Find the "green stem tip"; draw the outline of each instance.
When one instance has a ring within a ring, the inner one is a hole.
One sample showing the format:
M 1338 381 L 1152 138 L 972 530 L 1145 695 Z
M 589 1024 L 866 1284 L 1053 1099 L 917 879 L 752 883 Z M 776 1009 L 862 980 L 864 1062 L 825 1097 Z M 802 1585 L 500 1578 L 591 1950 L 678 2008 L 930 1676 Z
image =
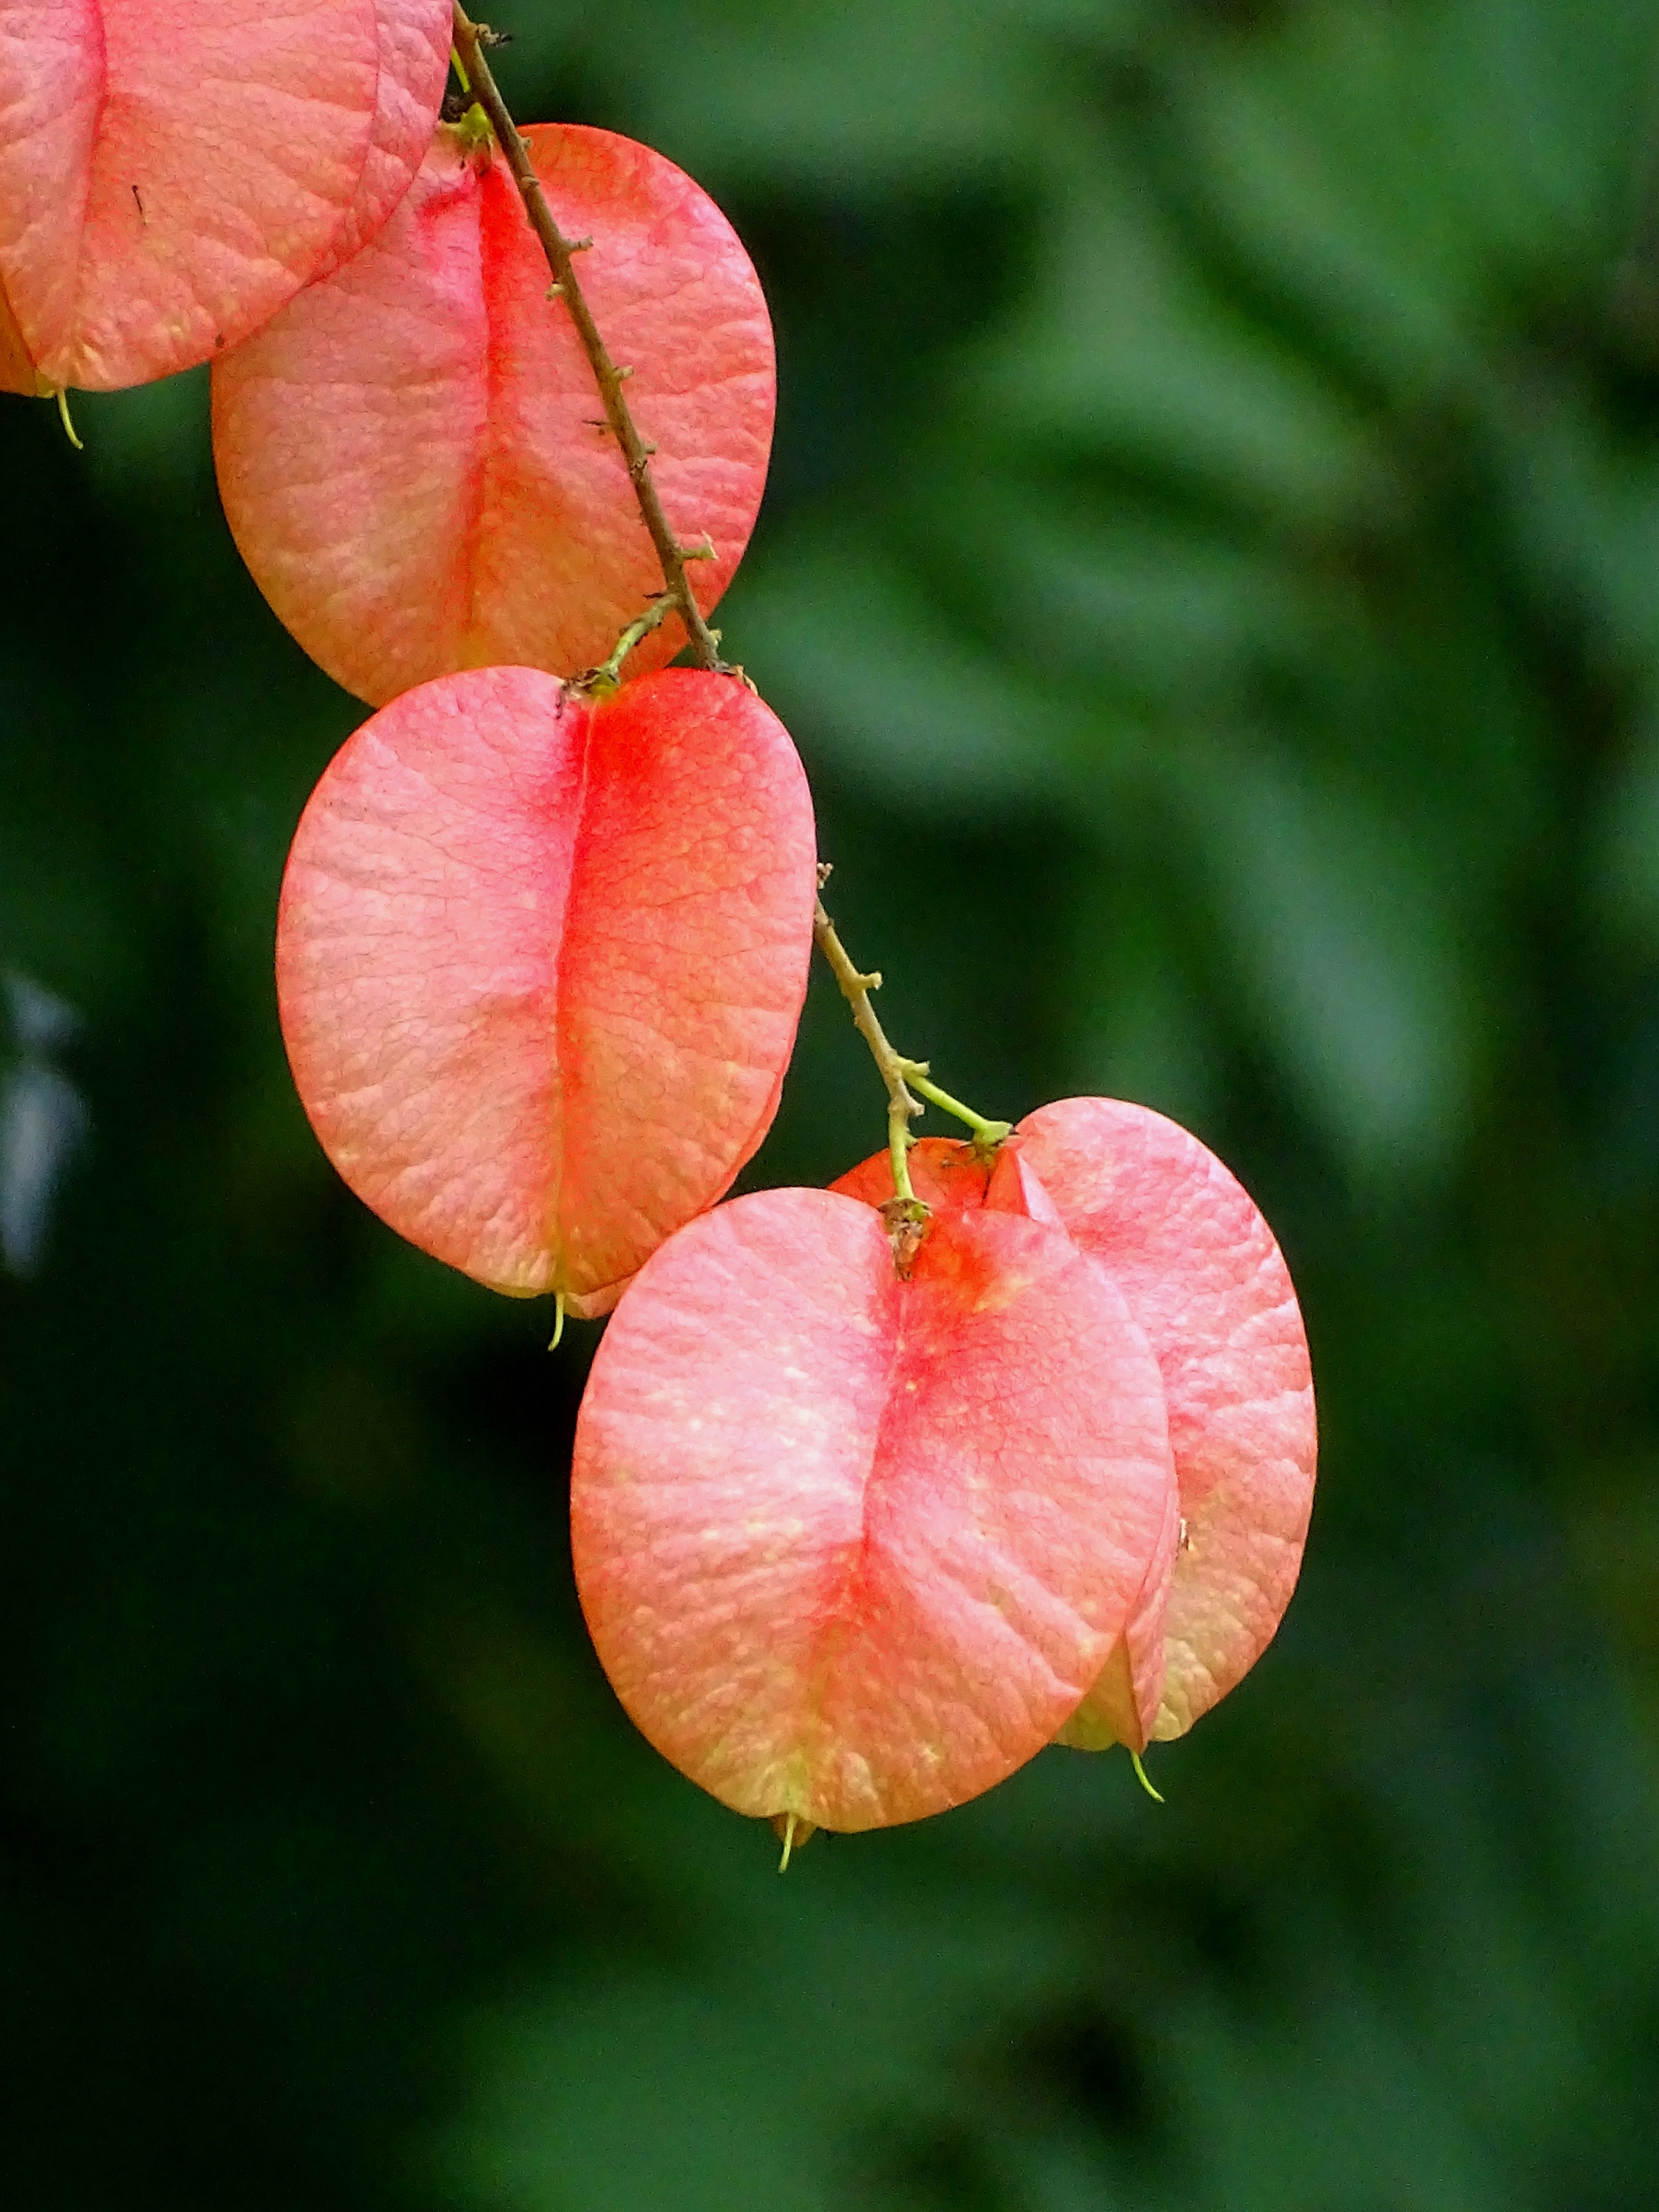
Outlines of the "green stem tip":
M 64 429 L 72 447 L 78 452 L 84 452 L 84 446 L 75 428 L 70 410 L 67 391 L 60 386 L 55 393 L 57 405 Z
M 1140 1756 L 1137 1752 L 1131 1750 L 1130 1754 L 1133 1768 L 1141 1785 L 1150 1797 L 1161 1805 L 1166 1802 L 1161 1794 L 1153 1787 L 1146 1772 Z

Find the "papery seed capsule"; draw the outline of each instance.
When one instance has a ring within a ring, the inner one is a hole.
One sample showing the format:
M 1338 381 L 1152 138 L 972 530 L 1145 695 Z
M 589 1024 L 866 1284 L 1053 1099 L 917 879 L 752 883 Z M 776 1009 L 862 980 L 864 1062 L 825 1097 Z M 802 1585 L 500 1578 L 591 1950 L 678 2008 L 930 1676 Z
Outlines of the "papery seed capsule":
M 1121 1741 L 1139 1751 L 1149 1739 L 1177 1736 L 1239 1680 L 1273 1638 L 1296 1584 L 1309 1523 L 1316 1464 L 1316 1425 L 1306 1339 L 1290 1274 L 1266 1221 L 1235 1178 L 1200 1141 L 1165 1117 L 1127 1102 L 1076 1098 L 1043 1106 L 1024 1119 L 995 1163 L 967 1144 L 926 1139 L 911 1152 L 912 1181 L 936 1206 L 1007 1206 L 1058 1220 L 1079 1249 L 1110 1273 L 1146 1334 L 1164 1377 L 1180 1510 L 1161 1536 L 1161 1559 L 1107 1668 L 1060 1738 L 1086 1749 Z M 885 1152 L 875 1155 L 831 1186 L 875 1206 L 892 1194 L 890 1167 Z
M 573 1545 L 579 1591 L 600 1658 L 628 1711 L 664 1755 L 738 1811 L 848 1831 L 918 1818 L 974 1796 L 1031 1758 L 1072 1713 L 1121 1635 L 1160 1542 L 1175 1492 L 1161 1381 L 1145 1338 L 1109 1276 L 1051 1227 L 1004 1213 L 960 1212 L 935 1218 L 902 1279 L 877 1212 L 832 1193 L 781 1189 L 742 1197 L 695 1222 L 660 1249 L 627 1293 L 597 1354 L 579 1419 L 572 1477 Z
M 440 131 L 413 190 L 374 243 L 330 281 L 310 288 L 252 342 L 215 368 L 214 444 L 221 493 L 237 545 L 276 613 L 307 651 L 344 687 L 374 704 L 442 672 L 493 663 L 533 665 L 568 677 L 599 664 L 663 580 L 628 464 L 601 410 L 592 370 L 567 307 L 548 299 L 548 264 L 503 159 L 464 145 L 448 126 Z M 754 524 L 769 463 L 775 391 L 771 325 L 757 278 L 740 241 L 714 203 L 663 155 L 610 132 L 563 125 L 533 126 L 524 134 L 556 219 L 568 238 L 592 232 L 579 278 L 613 357 L 632 366 L 626 393 L 671 529 L 686 546 L 713 545 L 688 571 L 699 606 L 712 609 L 738 563 Z M 686 641 L 672 616 L 632 652 L 625 672 L 634 676 L 668 660 Z
M 347 1182 L 395 1229 L 439 1258 L 510 1294 L 555 1293 L 576 1314 L 603 1313 L 661 1239 L 721 1195 L 772 1121 L 805 992 L 817 871 L 811 804 L 800 763 L 781 723 L 741 683 L 705 672 L 665 670 L 596 704 L 533 669 L 487 669 L 446 678 L 403 696 L 354 735 L 324 775 L 299 825 L 283 888 L 276 960 L 283 1026 L 296 1084 L 319 1136 Z
M 408 189 L 428 146 L 441 100 L 449 55 L 451 0 L 0 0 L 0 388 L 30 393 L 74 386 L 103 390 L 148 381 L 216 356 L 255 331 L 309 281 L 337 265 L 376 232 Z

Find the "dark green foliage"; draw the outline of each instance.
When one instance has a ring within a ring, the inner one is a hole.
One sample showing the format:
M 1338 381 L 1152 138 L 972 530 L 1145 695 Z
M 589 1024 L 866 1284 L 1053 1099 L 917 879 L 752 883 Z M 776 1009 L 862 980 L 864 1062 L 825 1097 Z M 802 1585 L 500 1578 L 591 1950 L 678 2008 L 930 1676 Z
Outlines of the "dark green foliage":
M 0 1085 L 45 1067 L 86 1105 L 39 1268 L 0 1280 L 0 2197 L 22 2212 L 276 2206 L 482 2212 L 1630 2212 L 1658 2201 L 1659 1918 L 1659 10 L 1632 0 L 1338 0 L 1253 6 L 1029 0 L 558 9 L 503 0 L 502 84 L 520 115 L 576 114 L 653 139 L 729 206 L 775 298 L 784 381 L 775 492 L 722 626 L 807 754 L 839 921 L 897 1042 L 988 1114 L 1098 1089 L 1175 1111 L 1235 1164 L 1277 1225 L 1304 1295 L 1322 1397 L 1323 1482 L 1304 1581 L 1280 1640 L 1243 1691 L 1152 1765 L 1160 1811 L 1119 1759 L 1050 1753 L 990 1798 L 920 1830 L 816 1842 L 780 1883 L 770 1838 L 699 1796 L 632 1736 L 588 1655 L 568 1581 L 561 1474 L 591 1332 L 545 1358 L 546 1314 L 475 1290 L 397 1245 L 336 1186 L 286 1085 L 269 981 L 272 900 L 297 809 L 357 710 L 301 661 L 241 574 L 214 506 L 198 380 L 80 406 L 82 460 L 45 409 L 3 404 L 13 577 L 0 627 L 0 963 L 76 1009 L 79 1032 L 0 1034 Z M 880 1090 L 822 975 L 778 1127 L 750 1180 L 825 1180 L 882 1142 Z

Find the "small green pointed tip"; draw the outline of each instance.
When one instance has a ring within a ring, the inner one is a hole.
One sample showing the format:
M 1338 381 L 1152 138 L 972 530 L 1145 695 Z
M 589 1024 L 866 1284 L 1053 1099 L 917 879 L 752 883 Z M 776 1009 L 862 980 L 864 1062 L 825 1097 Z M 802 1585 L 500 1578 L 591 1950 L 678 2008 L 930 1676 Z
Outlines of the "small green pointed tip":
M 493 144 L 494 130 L 487 112 L 480 102 L 475 100 L 464 112 L 456 127 L 465 147 L 472 152 Z
M 548 1348 L 551 1352 L 558 1348 L 562 1336 L 566 1315 L 564 1293 L 561 1291 L 556 1294 L 556 1324 L 554 1332 Z
M 56 392 L 56 402 L 64 429 L 72 447 L 78 452 L 85 451 L 83 443 L 76 432 L 70 414 L 66 390 L 59 387 Z
M 1134 1770 L 1141 1785 L 1150 1797 L 1161 1805 L 1166 1802 L 1149 1780 L 1139 1753 L 1132 1750 L 1130 1755 Z
M 793 1847 L 796 1825 L 796 1817 L 793 1813 L 787 1815 L 781 1859 L 777 1871 L 781 1875 L 787 1871 Z

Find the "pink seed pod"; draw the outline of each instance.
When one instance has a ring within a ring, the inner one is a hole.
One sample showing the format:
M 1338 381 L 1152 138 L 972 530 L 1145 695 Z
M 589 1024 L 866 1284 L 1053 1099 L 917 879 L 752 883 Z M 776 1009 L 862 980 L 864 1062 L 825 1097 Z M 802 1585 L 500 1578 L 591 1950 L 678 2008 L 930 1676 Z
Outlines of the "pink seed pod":
M 343 687 L 374 704 L 445 672 L 492 664 L 536 666 L 568 678 L 599 663 L 663 583 L 658 558 L 568 311 L 549 293 L 549 267 L 503 158 L 447 125 L 438 131 L 414 188 L 375 241 L 327 282 L 312 286 L 252 342 L 215 368 L 214 444 L 221 494 L 235 540 L 262 591 L 300 644 Z M 592 241 L 578 257 L 580 281 L 625 386 L 668 521 L 684 546 L 711 550 L 688 568 L 700 607 L 712 609 L 742 557 L 760 503 L 769 455 L 776 387 L 770 322 L 757 276 L 738 237 L 713 201 L 666 158 L 616 134 L 574 125 L 538 125 L 524 134 L 553 213 L 565 235 Z M 663 664 L 686 642 L 684 626 L 672 616 L 629 656 L 629 675 Z
M 428 145 L 445 90 L 453 9 L 443 0 L 0 0 L 0 388 L 33 394 L 72 386 L 101 391 L 144 382 L 215 357 L 247 337 L 310 282 L 371 238 L 409 188 Z
M 556 1293 L 578 1315 L 608 1311 L 627 1279 L 664 1238 L 721 1195 L 772 1122 L 805 993 L 816 880 L 813 821 L 803 769 L 782 725 L 738 680 L 703 672 L 662 671 L 595 703 L 536 670 L 506 668 L 448 677 L 404 695 L 358 730 L 325 772 L 299 824 L 283 887 L 276 954 L 280 1014 L 296 1085 L 319 1139 L 345 1180 L 392 1227 L 433 1255 L 508 1294 Z
M 1316 1425 L 1306 1338 L 1288 1269 L 1266 1222 L 1236 1179 L 1195 1137 L 1151 1109 L 1118 1101 L 1073 1098 L 1042 1107 L 1020 1123 L 994 1163 L 969 1144 L 925 1139 L 910 1153 L 916 1192 L 936 1206 L 1006 1206 L 1058 1220 L 1079 1250 L 1109 1272 L 1146 1336 L 1163 1376 L 1179 1493 L 1177 1518 L 1163 1537 L 1168 1573 L 1152 1575 L 1121 1647 L 1059 1737 L 1084 1749 L 1178 1737 L 1244 1675 L 1273 1636 L 1297 1579 L 1310 1515 L 1316 1458 Z M 875 1206 L 893 1194 L 890 1161 L 883 1152 L 831 1186 Z
M 872 1210 L 833 1193 L 781 1189 L 746 1195 L 696 1221 L 659 1250 L 628 1291 L 598 1352 L 579 1419 L 572 1476 L 573 1547 L 580 1595 L 601 1662 L 635 1723 L 674 1765 L 738 1812 L 810 1827 L 856 1830 L 924 1817 L 984 1791 L 1034 1755 L 1072 1713 L 1121 1638 L 1160 1541 L 1174 1487 L 1161 1377 L 1111 1278 L 1048 1225 L 1005 1213 L 958 1212 L 937 1217 L 901 1279 L 885 1225 Z

